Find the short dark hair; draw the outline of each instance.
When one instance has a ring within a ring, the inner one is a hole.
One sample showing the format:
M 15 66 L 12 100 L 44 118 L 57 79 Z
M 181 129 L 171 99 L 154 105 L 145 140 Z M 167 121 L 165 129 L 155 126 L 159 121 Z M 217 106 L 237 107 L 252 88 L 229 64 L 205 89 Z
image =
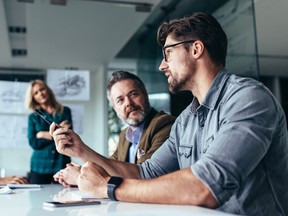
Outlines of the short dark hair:
M 113 85 L 120 81 L 127 80 L 131 80 L 135 81 L 141 90 L 147 97 L 148 100 L 148 94 L 144 84 L 140 78 L 134 74 L 126 71 L 118 70 L 120 71 L 117 71 L 113 72 L 111 76 L 108 81 L 107 88 L 107 96 L 110 101 L 110 95 L 111 89 Z
M 228 42 L 226 33 L 223 30 L 219 22 L 213 16 L 206 13 L 200 12 L 196 12 L 190 16 L 179 19 L 175 19 L 168 22 L 163 22 L 158 29 L 157 38 L 158 43 L 163 47 L 168 36 L 170 33 L 175 38 L 183 40 L 198 40 L 202 41 L 204 45 L 207 50 L 212 61 L 216 64 L 221 64 L 225 65 L 227 52 L 227 48 Z

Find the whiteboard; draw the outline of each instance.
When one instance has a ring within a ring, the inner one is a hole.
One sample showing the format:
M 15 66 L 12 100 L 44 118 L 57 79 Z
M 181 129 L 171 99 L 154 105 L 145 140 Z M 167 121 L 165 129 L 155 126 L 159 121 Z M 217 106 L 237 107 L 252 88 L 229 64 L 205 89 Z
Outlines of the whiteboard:
M 0 123 L 1 127 L 0 134 L 0 148 L 19 149 L 29 149 L 30 147 L 28 143 L 28 115 L 0 115 Z

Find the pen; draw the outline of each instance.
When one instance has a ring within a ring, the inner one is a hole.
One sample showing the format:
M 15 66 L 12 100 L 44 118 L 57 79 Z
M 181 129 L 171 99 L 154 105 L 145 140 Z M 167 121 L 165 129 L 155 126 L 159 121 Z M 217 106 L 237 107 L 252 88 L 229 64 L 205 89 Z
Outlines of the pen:
M 50 125 L 53 123 L 47 119 L 46 120 L 46 116 L 39 110 L 35 109 L 33 109 L 34 113 L 40 116 L 44 121 Z

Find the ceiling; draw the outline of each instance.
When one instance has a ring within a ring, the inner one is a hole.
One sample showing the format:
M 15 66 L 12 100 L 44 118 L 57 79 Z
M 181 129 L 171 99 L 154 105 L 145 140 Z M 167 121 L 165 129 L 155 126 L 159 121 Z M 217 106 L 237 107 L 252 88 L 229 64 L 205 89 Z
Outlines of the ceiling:
M 14 0 L 0 0 L 0 68 L 39 68 L 43 69 L 48 68 L 78 68 L 95 70 L 105 63 L 109 63 L 128 41 L 155 8 L 159 4 L 160 0 L 149 0 L 113 1 L 113 3 L 106 3 L 90 0 L 70 0 L 66 1 L 66 5 L 51 4 L 49 0 L 35 0 L 30 3 Z M 141 12 L 137 11 L 135 6 L 128 4 L 138 4 L 142 2 L 152 5 L 150 12 Z M 12 29 L 22 27 L 16 31 Z M 16 51 L 12 56 L 12 50 Z
M 66 5 L 51 4 L 52 0 L 29 0 L 34 3 L 18 2 L 21 0 L 0 0 L 0 69 L 11 68 L 45 69 L 52 68 L 72 68 L 96 70 L 103 64 L 107 64 L 116 57 L 129 57 L 130 53 L 135 54 L 139 49 L 136 41 L 145 36 L 145 31 L 158 25 L 160 23 L 152 23 L 157 19 L 166 16 L 170 18 L 187 15 L 194 11 L 203 11 L 213 12 L 217 6 L 227 2 L 227 0 L 178 0 L 138 0 L 110 1 L 100 2 L 96 0 L 66 0 Z M 259 55 L 259 66 L 262 75 L 288 76 L 288 43 L 285 42 L 288 37 L 288 15 L 287 11 L 288 5 L 288 0 L 254 0 L 257 41 L 257 47 Z M 136 7 L 127 3 L 133 4 L 146 3 L 152 7 L 149 12 L 138 12 Z M 12 26 L 24 26 L 27 33 L 13 33 L 8 29 Z M 12 55 L 11 53 L 14 48 L 27 50 L 27 55 Z M 230 0 L 236 2 L 240 0 Z M 57 2 L 62 0 L 53 0 Z

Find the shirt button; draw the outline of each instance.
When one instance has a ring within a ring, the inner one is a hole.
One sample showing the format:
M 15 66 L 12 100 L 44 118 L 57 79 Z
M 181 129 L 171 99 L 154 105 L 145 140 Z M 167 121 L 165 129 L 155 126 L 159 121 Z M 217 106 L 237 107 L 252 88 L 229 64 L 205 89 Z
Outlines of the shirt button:
M 55 150 L 52 150 L 52 154 L 55 154 Z

